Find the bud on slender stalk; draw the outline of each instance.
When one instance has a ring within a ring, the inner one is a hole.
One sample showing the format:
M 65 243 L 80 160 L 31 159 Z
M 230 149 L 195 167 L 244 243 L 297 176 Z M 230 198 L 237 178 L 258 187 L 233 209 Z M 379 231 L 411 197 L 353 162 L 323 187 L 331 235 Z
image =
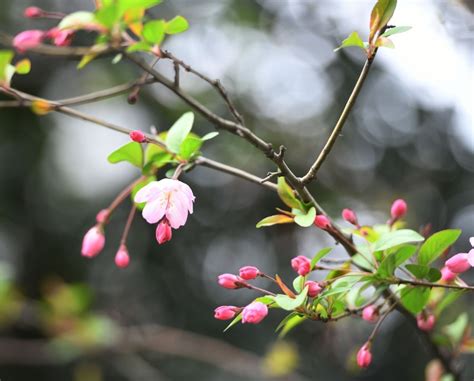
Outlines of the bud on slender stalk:
M 102 250 L 105 244 L 105 237 L 103 233 L 102 229 L 98 224 L 90 229 L 85 235 L 83 239 L 81 252 L 84 257 L 92 258 L 98 255 Z
M 259 276 L 260 272 L 258 268 L 253 266 L 245 266 L 241 268 L 240 267 L 239 274 L 242 279 L 248 280 L 252 280 Z
M 218 283 L 221 287 L 229 289 L 236 289 L 242 287 L 238 284 L 242 282 L 242 279 L 234 274 L 225 273 L 218 276 Z
M 402 199 L 398 199 L 393 202 L 393 203 L 391 207 L 391 216 L 394 221 L 399 219 L 403 217 L 407 212 L 408 206 L 407 208 L 407 203 Z
M 229 320 L 234 318 L 239 310 L 239 308 L 235 306 L 219 306 L 221 307 L 217 307 L 214 311 L 214 317 L 219 320 Z
M 44 32 L 40 30 L 27 30 L 16 35 L 13 40 L 13 46 L 18 52 L 22 53 L 28 50 L 36 47 L 40 45 L 43 40 L 45 36 Z
M 115 256 L 115 262 L 116 266 L 120 268 L 127 268 L 130 262 L 130 258 L 128 252 L 128 251 L 125 245 L 121 245 Z
M 292 267 L 299 275 L 304 276 L 308 274 L 310 272 L 311 268 L 311 262 L 309 258 L 299 255 L 301 256 L 294 257 L 291 261 L 291 265 Z
M 315 297 L 320 294 L 323 289 L 319 283 L 314 281 L 308 281 L 304 284 L 305 288 L 306 286 L 308 287 L 308 291 L 307 295 L 312 298 Z
M 356 215 L 354 211 L 350 209 L 347 208 L 342 211 L 342 216 L 345 221 L 353 225 L 357 226 L 358 224 L 358 220 Z
M 330 221 L 327 216 L 320 214 L 315 217 L 314 224 L 317 227 L 321 229 L 326 230 L 330 227 L 331 224 Z
M 469 262 L 469 257 L 467 253 L 460 253 L 455 255 L 449 259 L 445 262 L 445 265 L 451 272 L 456 273 L 462 273 L 470 269 L 471 265 Z
M 110 213 L 108 209 L 102 209 L 97 213 L 96 218 L 97 223 L 103 224 L 108 220 Z
M 24 13 L 24 17 L 29 18 L 38 18 L 43 16 L 44 15 L 44 11 L 43 10 L 39 8 L 34 6 L 30 6 L 30 7 L 25 8 Z
M 360 349 L 357 354 L 357 363 L 359 367 L 363 368 L 367 368 L 370 364 L 372 360 L 372 355 L 370 351 L 370 343 L 366 342 Z
M 142 131 L 138 130 L 132 130 L 129 135 L 132 141 L 140 143 L 142 143 L 146 141 L 146 137 L 144 133 Z
M 370 306 L 365 307 L 362 312 L 362 317 L 365 321 L 373 323 L 377 321 L 379 316 L 377 307 L 373 305 L 368 305 Z
M 162 244 L 167 242 L 171 240 L 172 236 L 172 230 L 166 218 L 163 218 L 157 226 L 156 233 L 156 239 L 159 244 Z
M 242 312 L 242 323 L 258 324 L 267 316 L 268 312 L 268 307 L 264 304 L 260 302 L 253 302 L 245 307 Z
M 419 329 L 427 332 L 432 331 L 436 323 L 436 319 L 434 315 L 430 314 L 427 315 L 423 313 L 417 316 L 417 325 Z
M 458 274 L 453 272 L 446 266 L 445 266 L 441 269 L 441 273 L 442 275 L 441 280 L 445 281 L 446 283 L 450 283 L 455 280 Z

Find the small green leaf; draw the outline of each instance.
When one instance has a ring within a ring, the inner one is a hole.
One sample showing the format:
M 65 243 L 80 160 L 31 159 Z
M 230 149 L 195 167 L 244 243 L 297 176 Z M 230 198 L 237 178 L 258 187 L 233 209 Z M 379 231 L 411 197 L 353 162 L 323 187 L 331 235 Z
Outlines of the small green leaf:
M 129 10 L 143 8 L 143 9 L 147 9 L 155 6 L 161 3 L 163 1 L 161 0 L 119 0 L 118 2 L 120 7 L 120 11 L 123 13 Z
M 434 261 L 447 249 L 455 243 L 461 234 L 461 230 L 457 229 L 448 229 L 436 233 L 429 237 L 426 241 L 421 247 L 418 257 L 418 264 L 428 265 Z
M 165 20 L 154 20 L 146 23 L 143 27 L 142 35 L 144 39 L 148 42 L 152 44 L 160 45 L 164 38 L 165 34 Z
M 307 318 L 306 316 L 302 316 L 298 314 L 295 314 L 290 318 L 286 321 L 281 330 L 279 336 L 280 339 L 284 338 L 289 332 L 297 326 L 304 322 Z
M 334 49 L 335 52 L 343 48 L 355 46 L 360 48 L 364 50 L 365 52 L 366 48 L 364 44 L 364 43 L 357 32 L 353 32 L 345 39 L 344 39 L 342 43 L 338 48 Z
M 332 251 L 332 248 L 323 248 L 312 258 L 311 263 L 311 269 L 313 269 L 318 262 L 326 256 Z
M 166 137 L 166 146 L 170 151 L 175 153 L 179 153 L 181 145 L 184 141 L 188 135 L 192 128 L 194 120 L 194 112 L 186 112 L 177 120 L 169 130 Z
M 165 32 L 168 34 L 177 34 L 185 31 L 189 28 L 189 24 L 187 20 L 183 17 L 178 15 L 171 20 L 166 23 Z
M 370 22 L 370 27 L 369 42 L 371 42 L 376 34 L 378 32 L 385 27 L 393 15 L 397 4 L 397 0 L 378 0 L 373 9 L 371 13 Z
M 196 154 L 198 153 L 203 143 L 202 139 L 196 135 L 192 134 L 193 135 L 189 134 L 183 142 L 180 147 L 179 155 L 183 158 L 183 159 L 188 160 Z
M 430 268 L 427 266 L 415 264 L 407 264 L 406 267 L 417 279 L 423 279 L 428 275 Z
M 141 41 L 136 43 L 135 43 L 127 47 L 126 51 L 129 53 L 140 51 L 144 51 L 147 52 L 151 50 L 152 49 L 152 45 L 149 43 L 145 41 Z
M 455 290 L 447 293 L 444 297 L 437 305 L 435 311 L 436 316 L 439 316 L 444 310 L 446 308 L 458 299 L 459 297 L 463 295 L 466 291 L 462 290 Z
M 215 131 L 213 132 L 208 133 L 202 137 L 201 138 L 202 141 L 207 141 L 212 139 L 218 136 L 219 134 L 220 133 Z
M 394 273 L 395 269 L 401 265 L 415 254 L 417 249 L 415 245 L 404 245 L 394 252 L 387 255 L 378 268 L 377 273 L 380 277 L 385 278 L 391 277 Z
M 441 271 L 435 268 L 430 268 L 428 274 L 424 278 L 430 282 L 434 283 L 441 279 L 442 276 Z
M 9 83 L 10 81 L 11 75 L 7 72 L 11 62 L 14 56 L 14 52 L 10 50 L 0 50 L 0 83 L 5 82 Z
M 122 60 L 123 56 L 121 53 L 116 55 L 115 56 L 112 61 L 112 64 L 116 64 L 120 62 Z
M 31 61 L 28 59 L 23 59 L 15 64 L 16 72 L 17 73 L 22 75 L 27 74 L 30 72 L 31 68 Z
M 406 229 L 399 230 L 383 234 L 381 236 L 374 244 L 374 251 L 385 250 L 405 243 L 416 242 L 420 242 L 424 240 L 422 236 L 416 232 L 412 230 Z
M 306 298 L 307 293 L 308 291 L 308 287 L 306 286 L 300 294 L 295 298 L 291 298 L 287 295 L 279 294 L 274 297 L 273 298 L 279 307 L 283 309 L 288 311 L 292 311 L 303 304 Z
M 393 49 L 395 48 L 393 41 L 388 38 L 384 37 L 379 37 L 376 41 L 375 46 L 379 47 L 383 47 Z
M 280 198 L 288 207 L 297 209 L 304 210 L 304 209 L 300 201 L 297 199 L 293 190 L 287 183 L 284 177 L 279 177 L 277 183 L 277 191 Z
M 311 208 L 306 214 L 302 215 L 296 215 L 294 219 L 295 223 L 302 227 L 308 227 L 312 225 L 316 216 L 316 211 L 314 207 L 311 207 Z
M 302 291 L 304 284 L 305 277 L 301 276 L 297 276 L 293 281 L 293 288 L 295 289 L 296 293 L 300 293 Z
M 407 286 L 402 289 L 401 294 L 401 301 L 404 307 L 414 314 L 420 313 L 425 307 L 429 299 L 431 290 L 429 288 L 416 286 L 418 287 Z
M 380 36 L 383 37 L 389 37 L 389 36 L 401 33 L 403 33 L 413 28 L 410 26 L 398 26 L 400 27 L 396 27 L 388 29 Z
M 232 327 L 238 323 L 242 320 L 242 315 L 240 312 L 232 321 L 232 322 L 228 324 L 228 325 L 224 330 L 223 332 L 225 332 Z
M 293 218 L 289 216 L 281 214 L 277 215 L 275 215 L 267 217 L 263 219 L 257 223 L 256 228 L 264 227 L 267 226 L 271 226 L 277 224 L 293 223 Z
M 61 21 L 58 26 L 59 29 L 80 29 L 92 25 L 96 23 L 96 17 L 94 13 L 83 11 L 79 11 L 70 14 L 64 17 Z
M 462 313 L 454 322 L 444 327 L 443 326 L 443 331 L 449 338 L 453 346 L 457 346 L 463 338 L 468 327 L 469 322 L 469 318 L 467 313 Z
M 110 154 L 108 157 L 108 161 L 111 163 L 116 163 L 124 161 L 128 162 L 137 167 L 142 169 L 143 161 L 143 153 L 142 148 L 140 144 L 136 142 L 131 142 L 126 144 Z

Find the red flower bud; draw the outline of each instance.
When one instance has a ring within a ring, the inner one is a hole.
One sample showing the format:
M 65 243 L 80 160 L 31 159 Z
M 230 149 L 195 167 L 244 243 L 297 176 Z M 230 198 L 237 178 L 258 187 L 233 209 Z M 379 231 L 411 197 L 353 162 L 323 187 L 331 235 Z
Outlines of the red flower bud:
M 449 259 L 445 262 L 445 266 L 452 272 L 457 274 L 462 273 L 470 269 L 471 265 L 469 262 L 469 254 L 465 253 L 460 253 L 455 255 Z
M 156 234 L 156 239 L 160 245 L 171 240 L 172 236 L 172 230 L 166 218 L 163 218 L 159 224 L 157 225 Z
M 83 256 L 90 258 L 94 257 L 99 254 L 102 250 L 105 244 L 105 237 L 102 230 L 99 226 L 94 226 L 86 233 L 83 239 L 81 252 Z
M 130 261 L 130 257 L 129 256 L 128 251 L 125 245 L 121 245 L 115 256 L 115 263 L 117 267 L 121 268 L 125 268 L 129 265 Z
M 233 274 L 225 273 L 218 276 L 218 283 L 221 287 L 229 289 L 236 289 L 242 287 L 238 284 L 242 282 L 241 278 Z
M 330 221 L 327 216 L 326 216 L 322 214 L 316 216 L 314 221 L 314 225 L 319 228 L 325 230 L 329 228 L 331 224 L 330 225 Z
M 294 257 L 291 261 L 291 265 L 292 267 L 299 275 L 304 276 L 308 274 L 310 272 L 311 268 L 311 262 L 309 258 L 299 255 L 301 256 Z
M 407 203 L 402 199 L 398 199 L 393 202 L 393 203 L 391 207 L 391 215 L 393 220 L 397 220 L 403 217 L 407 212 Z
M 246 280 L 251 280 L 256 278 L 260 273 L 258 268 L 253 266 L 245 266 L 241 268 L 240 267 L 239 273 L 240 277 Z
M 434 327 L 436 323 L 436 319 L 434 315 L 432 314 L 426 315 L 422 313 L 417 316 L 417 325 L 420 330 L 427 331 L 431 331 Z
M 228 320 L 233 319 L 236 315 L 239 308 L 234 306 L 219 306 L 221 307 L 217 307 L 214 311 L 215 312 L 214 317 L 219 320 Z
M 96 218 L 97 223 L 103 224 L 108 220 L 109 216 L 110 213 L 108 209 L 102 209 L 97 213 Z
M 13 45 L 15 49 L 21 53 L 25 52 L 26 50 L 34 48 L 40 45 L 43 40 L 45 36 L 44 32 L 40 30 L 28 30 L 23 32 L 22 32 L 15 36 L 13 40 Z
M 253 302 L 245 307 L 242 312 L 242 323 L 246 323 L 257 324 L 261 322 L 268 314 L 268 307 L 264 304 L 260 302 Z
M 308 286 L 308 291 L 307 295 L 310 297 L 315 297 L 318 295 L 319 295 L 323 288 L 322 288 L 318 282 L 312 281 L 307 281 L 304 286 Z
M 365 343 L 360 349 L 357 354 L 357 363 L 359 367 L 363 368 L 367 368 L 370 364 L 372 360 L 372 355 L 370 351 L 370 347 L 369 343 Z
M 132 130 L 129 135 L 132 141 L 140 143 L 142 143 L 146 141 L 146 137 L 144 133 L 142 131 L 138 130 Z
M 39 8 L 34 6 L 30 6 L 30 7 L 25 8 L 24 13 L 24 17 L 29 18 L 38 18 L 43 16 L 44 15 L 44 11 L 43 10 Z
M 345 221 L 354 225 L 358 225 L 357 217 L 354 211 L 350 209 L 347 208 L 342 211 L 342 216 Z
M 373 323 L 377 321 L 379 316 L 377 307 L 373 305 L 368 305 L 370 306 L 365 307 L 362 312 L 362 317 L 365 321 Z

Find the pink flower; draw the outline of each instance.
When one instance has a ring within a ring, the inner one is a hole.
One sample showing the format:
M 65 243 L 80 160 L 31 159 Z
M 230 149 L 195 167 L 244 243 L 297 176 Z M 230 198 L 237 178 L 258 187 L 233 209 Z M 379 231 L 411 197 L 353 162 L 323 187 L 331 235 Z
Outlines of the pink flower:
M 360 349 L 357 354 L 357 363 L 359 367 L 363 368 L 367 368 L 370 364 L 372 360 L 372 355 L 370 351 L 370 345 L 369 343 L 365 343 Z
M 377 321 L 379 316 L 377 307 L 373 305 L 368 305 L 370 306 L 365 307 L 362 312 L 362 317 L 365 321 L 370 322 L 372 323 Z
M 235 317 L 239 308 L 234 306 L 219 306 L 221 307 L 217 307 L 214 311 L 215 312 L 214 317 L 219 320 L 229 320 Z
M 248 305 L 243 309 L 242 314 L 242 323 L 246 323 L 257 324 L 261 322 L 268 314 L 268 307 L 264 304 L 260 302 L 253 302 Z
M 307 295 L 310 297 L 315 297 L 318 295 L 319 295 L 323 288 L 322 288 L 318 282 L 310 281 L 308 281 L 303 285 L 308 286 L 308 291 Z
M 320 214 L 315 217 L 314 224 L 317 227 L 324 230 L 329 228 L 330 226 L 330 221 L 327 216 Z
M 241 287 L 242 279 L 234 274 L 225 273 L 218 276 L 218 283 L 221 287 L 229 289 L 236 289 Z
M 102 250 L 105 244 L 105 237 L 102 230 L 100 226 L 96 225 L 89 230 L 85 235 L 83 239 L 81 252 L 83 256 L 90 258 L 94 257 L 99 254 Z
M 432 314 L 426 315 L 422 313 L 417 316 L 417 325 L 420 330 L 427 331 L 431 331 L 434 327 L 436 323 L 436 320 L 434 315 Z
M 15 36 L 13 40 L 13 45 L 16 50 L 22 53 L 29 49 L 35 48 L 40 45 L 43 40 L 45 36 L 44 32 L 40 30 L 29 30 L 22 32 Z
M 129 135 L 132 141 L 136 142 L 141 143 L 146 141 L 146 137 L 144 133 L 142 131 L 138 130 L 134 130 L 130 132 Z
M 54 45 L 59 46 L 68 46 L 71 44 L 73 35 L 74 35 L 74 31 L 72 30 L 63 30 L 57 27 L 55 27 L 51 29 L 46 33 L 46 37 L 47 37 L 53 40 Z
M 342 216 L 345 221 L 354 225 L 358 225 L 358 222 L 357 217 L 354 211 L 350 209 L 347 208 L 342 210 Z
M 44 12 L 43 10 L 37 7 L 31 6 L 24 9 L 24 17 L 29 18 L 38 18 L 43 16 Z
M 445 266 L 441 269 L 441 273 L 442 275 L 441 280 L 442 280 L 448 283 L 452 282 L 456 278 L 458 274 L 457 274 L 453 272 L 446 266 Z
M 469 255 L 466 253 L 460 253 L 455 255 L 449 259 L 445 262 L 445 265 L 451 272 L 456 273 L 462 273 L 468 270 L 471 266 L 469 262 Z
M 125 268 L 129 265 L 130 261 L 130 257 L 129 256 L 128 251 L 125 245 L 121 245 L 115 256 L 115 263 L 117 267 L 121 268 Z
M 178 180 L 172 179 L 163 179 L 159 181 L 154 181 L 148 184 L 138 191 L 134 198 L 135 202 L 140 203 L 147 202 L 143 210 L 142 214 L 146 221 L 151 224 L 156 223 L 164 217 L 166 217 L 171 227 L 176 229 L 185 224 L 187 220 L 188 214 L 193 212 L 193 203 L 195 198 L 190 187 L 186 184 Z
M 107 209 L 102 209 L 97 213 L 96 218 L 97 223 L 103 224 L 108 220 L 109 216 L 109 210 Z
M 402 199 L 398 199 L 393 202 L 393 203 L 391 207 L 391 215 L 393 220 L 397 220 L 403 217 L 407 212 L 407 203 Z
M 251 266 L 245 266 L 241 268 L 240 267 L 239 273 L 240 277 L 246 280 L 251 280 L 256 278 L 260 273 L 259 269 L 257 267 Z
M 291 265 L 292 267 L 299 275 L 304 276 L 308 274 L 310 272 L 311 268 L 311 263 L 310 259 L 304 256 L 300 255 L 301 256 L 294 257 L 291 261 Z
M 156 239 L 160 245 L 171 240 L 172 236 L 172 230 L 166 218 L 165 216 L 157 226 L 156 233 Z

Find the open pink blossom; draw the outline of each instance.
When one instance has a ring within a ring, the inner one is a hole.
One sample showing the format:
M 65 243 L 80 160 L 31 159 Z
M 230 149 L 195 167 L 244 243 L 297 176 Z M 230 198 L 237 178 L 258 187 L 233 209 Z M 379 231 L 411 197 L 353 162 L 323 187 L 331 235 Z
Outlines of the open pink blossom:
M 163 179 L 159 181 L 154 181 L 148 184 L 138 191 L 134 198 L 135 202 L 140 203 L 146 202 L 142 214 L 146 221 L 151 224 L 157 223 L 164 217 L 166 217 L 171 227 L 176 229 L 185 224 L 189 213 L 193 214 L 193 203 L 195 198 L 191 189 L 188 185 L 178 180 L 172 179 Z
M 92 258 L 99 254 L 102 250 L 105 244 L 105 237 L 101 227 L 98 225 L 91 228 L 85 235 L 83 239 L 81 252 L 84 257 Z
M 29 49 L 34 48 L 40 45 L 43 40 L 45 36 L 45 32 L 38 30 L 26 30 L 16 35 L 13 40 L 13 45 L 16 50 L 22 53 Z
M 268 314 L 268 307 L 264 304 L 260 302 L 253 302 L 248 305 L 243 309 L 242 314 L 242 323 L 246 323 L 257 324 L 261 322 Z

